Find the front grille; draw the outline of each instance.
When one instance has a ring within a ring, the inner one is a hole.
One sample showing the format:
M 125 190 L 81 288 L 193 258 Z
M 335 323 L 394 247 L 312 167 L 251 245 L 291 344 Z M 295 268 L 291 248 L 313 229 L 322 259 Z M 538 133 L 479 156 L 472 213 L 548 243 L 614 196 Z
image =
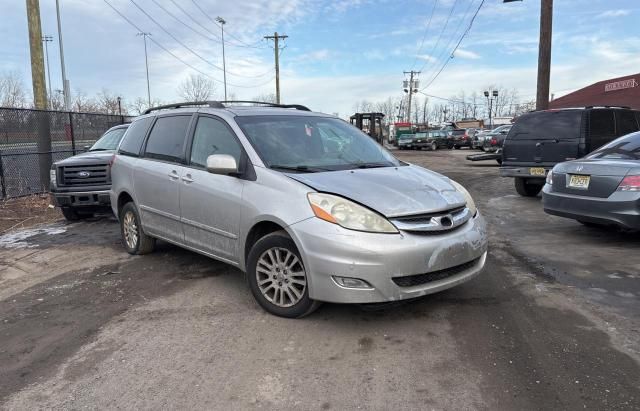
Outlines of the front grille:
M 452 276 L 459 274 L 471 268 L 477 264 L 480 258 L 478 258 L 469 262 L 456 266 L 445 269 L 422 274 L 410 275 L 409 276 L 393 277 L 392 279 L 395 284 L 401 287 L 411 287 L 445 279 Z
M 399 230 L 411 232 L 418 234 L 439 234 L 452 231 L 462 226 L 472 218 L 471 212 L 467 207 L 463 206 L 458 208 L 432 213 L 394 217 L 389 219 Z
M 87 186 L 104 185 L 108 183 L 108 165 L 104 164 L 102 165 L 89 165 L 67 166 L 61 167 L 60 172 L 60 181 L 61 185 L 66 187 L 73 186 Z

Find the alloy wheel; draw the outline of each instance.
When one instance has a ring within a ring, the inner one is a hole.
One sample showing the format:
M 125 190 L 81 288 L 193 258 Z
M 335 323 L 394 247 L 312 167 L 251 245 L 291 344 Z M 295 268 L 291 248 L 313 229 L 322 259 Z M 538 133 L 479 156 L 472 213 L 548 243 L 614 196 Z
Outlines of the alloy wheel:
M 123 219 L 123 232 L 124 238 L 126 243 L 129 248 L 133 249 L 137 246 L 138 240 L 138 229 L 134 213 L 130 211 L 127 211 Z
M 306 287 L 306 273 L 301 261 L 295 254 L 284 248 L 274 247 L 264 251 L 258 260 L 256 268 L 256 276 L 257 284 L 263 296 L 270 302 L 279 307 L 290 307 L 295 305 L 303 298 Z

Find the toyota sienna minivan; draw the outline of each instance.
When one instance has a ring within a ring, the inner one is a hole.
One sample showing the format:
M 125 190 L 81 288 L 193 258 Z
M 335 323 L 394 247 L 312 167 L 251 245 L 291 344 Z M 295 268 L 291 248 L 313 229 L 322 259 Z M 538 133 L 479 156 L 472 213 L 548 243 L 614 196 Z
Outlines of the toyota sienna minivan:
M 310 313 L 322 302 L 351 303 L 379 303 L 419 297 L 461 284 L 482 271 L 488 251 L 485 223 L 469 193 L 460 184 L 438 173 L 400 161 L 361 131 L 339 118 L 309 111 L 305 106 L 264 104 L 249 106 L 233 103 L 209 102 L 177 104 L 150 109 L 132 122 L 111 162 L 111 205 L 120 222 L 123 245 L 130 254 L 150 253 L 157 238 L 227 263 L 245 272 L 252 295 L 267 312 L 284 317 L 300 317 Z

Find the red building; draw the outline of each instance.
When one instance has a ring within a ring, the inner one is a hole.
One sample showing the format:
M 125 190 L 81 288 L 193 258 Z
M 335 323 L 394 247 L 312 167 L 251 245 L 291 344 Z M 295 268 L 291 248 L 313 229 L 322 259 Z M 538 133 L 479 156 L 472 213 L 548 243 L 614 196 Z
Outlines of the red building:
M 549 104 L 549 108 L 583 107 L 586 106 L 626 106 L 640 110 L 640 73 L 632 75 L 601 81 L 566 95 L 553 100 Z

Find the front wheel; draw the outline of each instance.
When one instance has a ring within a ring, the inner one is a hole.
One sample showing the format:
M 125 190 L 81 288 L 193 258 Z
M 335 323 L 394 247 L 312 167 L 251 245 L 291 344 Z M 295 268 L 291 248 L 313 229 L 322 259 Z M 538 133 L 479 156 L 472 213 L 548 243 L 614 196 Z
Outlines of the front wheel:
M 437 143 L 435 142 L 434 141 L 431 145 L 431 149 L 432 151 L 436 151 L 438 147 Z
M 61 211 L 64 217 L 68 221 L 76 221 L 82 219 L 89 218 L 93 216 L 93 211 L 80 211 L 76 208 L 72 207 L 61 207 Z
M 529 197 L 533 197 L 537 196 L 542 189 L 545 184 L 535 183 L 528 183 L 526 178 L 519 177 L 515 177 L 515 187 L 517 192 L 522 196 Z
M 249 253 L 247 264 L 247 277 L 252 294 L 263 309 L 272 314 L 283 317 L 292 318 L 298 318 L 308 315 L 321 304 L 309 298 L 308 276 L 302 260 L 293 240 L 283 230 L 267 235 L 256 242 Z
M 155 247 L 155 239 L 145 234 L 142 229 L 138 212 L 133 202 L 125 204 L 119 214 L 121 230 L 122 242 L 128 253 L 135 255 L 141 255 L 151 253 Z

